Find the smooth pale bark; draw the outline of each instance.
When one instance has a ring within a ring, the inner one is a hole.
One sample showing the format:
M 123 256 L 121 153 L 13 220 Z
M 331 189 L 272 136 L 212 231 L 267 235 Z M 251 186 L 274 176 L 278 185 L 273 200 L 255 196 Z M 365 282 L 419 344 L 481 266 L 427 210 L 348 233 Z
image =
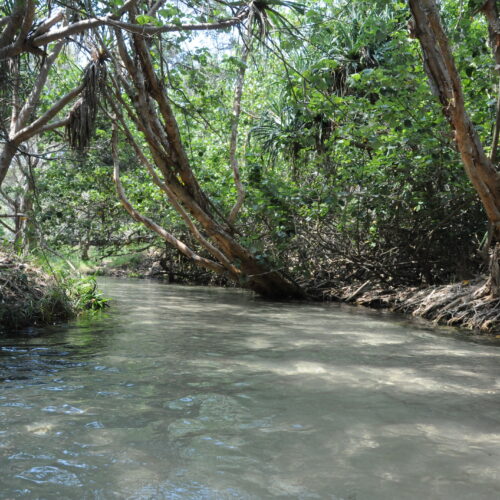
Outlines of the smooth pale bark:
M 35 0 L 15 0 L 12 10 L 12 14 L 7 24 L 0 34 L 0 60 L 10 57 L 13 57 L 23 51 L 32 51 L 30 45 L 25 45 L 28 35 L 34 24 L 36 4 Z
M 11 116 L 8 136 L 0 155 L 0 186 L 2 185 L 13 159 L 22 143 L 42 132 L 59 126 L 62 122 L 49 123 L 59 112 L 83 90 L 83 85 L 80 85 L 55 102 L 40 118 L 32 119 L 33 115 L 38 107 L 41 95 L 45 86 L 51 69 L 64 45 L 65 41 L 60 41 L 53 49 L 42 65 L 38 74 L 33 88 L 22 106 L 19 102 L 19 95 L 18 90 L 21 83 L 18 73 L 18 67 L 14 64 L 13 84 L 14 84 L 11 107 Z
M 19 204 L 22 216 L 17 219 L 17 230 L 15 236 L 15 248 L 22 251 L 23 255 L 28 255 L 35 245 L 35 227 L 33 214 L 35 190 L 35 181 L 33 175 L 33 171 L 38 165 L 39 159 L 30 157 L 24 158 L 17 156 L 16 158 L 18 167 L 21 174 L 22 181 L 24 185 Z
M 40 160 L 29 156 L 19 156 L 14 157 L 17 164 L 16 175 L 16 184 L 19 188 L 9 195 L 0 189 L 0 200 L 10 213 L 6 214 L 0 214 L 0 224 L 11 232 L 13 237 L 14 248 L 19 252 L 27 254 L 34 245 L 33 207 L 35 187 L 33 172 Z M 4 222 L 2 218 L 12 219 L 12 224 Z
M 233 173 L 233 177 L 237 192 L 237 199 L 229 214 L 228 220 L 230 224 L 234 223 L 241 208 L 242 208 L 245 198 L 245 192 L 244 187 L 241 181 L 237 151 L 238 141 L 238 133 L 241 110 L 241 103 L 245 78 L 247 63 L 250 50 L 250 45 L 251 41 L 249 35 L 243 42 L 243 50 L 241 60 L 242 64 L 238 71 L 233 104 L 230 143 L 230 162 Z

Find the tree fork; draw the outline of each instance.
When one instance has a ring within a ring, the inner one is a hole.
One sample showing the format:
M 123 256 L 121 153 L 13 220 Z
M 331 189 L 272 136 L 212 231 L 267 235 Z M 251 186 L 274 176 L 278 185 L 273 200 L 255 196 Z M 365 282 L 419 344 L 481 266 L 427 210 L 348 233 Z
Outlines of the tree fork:
M 134 94 L 130 95 L 135 114 L 140 120 L 135 122 L 147 143 L 153 162 L 162 174 L 164 182 L 168 190 L 204 231 L 216 247 L 232 265 L 238 267 L 239 275 L 236 280 L 242 286 L 252 290 L 263 296 L 276 299 L 293 298 L 305 298 L 305 293 L 301 288 L 279 272 L 258 261 L 256 257 L 237 241 L 233 235 L 228 233 L 223 224 L 219 223 L 209 209 L 209 200 L 194 174 L 181 139 L 176 119 L 163 86 L 159 82 L 152 65 L 149 54 L 141 38 L 133 34 L 131 42 L 128 48 L 121 36 L 117 34 L 119 55 L 134 85 Z M 132 58 L 128 53 L 129 49 L 133 51 Z

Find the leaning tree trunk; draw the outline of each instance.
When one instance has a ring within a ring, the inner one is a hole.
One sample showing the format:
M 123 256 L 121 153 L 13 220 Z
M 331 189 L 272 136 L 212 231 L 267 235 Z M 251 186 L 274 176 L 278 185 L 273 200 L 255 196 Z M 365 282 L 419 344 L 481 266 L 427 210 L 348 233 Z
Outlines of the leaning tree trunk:
M 455 133 L 456 144 L 461 156 L 466 173 L 478 194 L 486 212 L 490 227 L 490 243 L 491 247 L 489 291 L 494 295 L 500 295 L 500 267 L 499 263 L 500 251 L 500 178 L 497 168 L 486 154 L 478 135 L 466 111 L 461 82 L 447 38 L 442 26 L 438 9 L 435 0 L 409 0 L 414 22 L 412 33 L 421 43 L 424 61 L 424 68 L 430 81 L 431 88 L 440 100 L 444 114 Z M 492 2 L 489 0 L 483 4 L 491 7 Z M 494 10 L 497 18 L 496 24 L 498 28 L 498 16 L 493 3 Z
M 116 30 L 120 62 L 115 60 L 114 97 L 119 103 L 110 101 L 122 130 L 133 147 L 142 163 L 146 165 L 155 182 L 167 195 L 172 205 L 185 221 L 198 242 L 214 260 L 199 256 L 150 219 L 137 212 L 127 199 L 119 178 L 118 161 L 115 161 L 115 183 L 122 203 L 133 217 L 155 231 L 168 242 L 199 265 L 223 273 L 243 286 L 269 298 L 296 298 L 305 296 L 302 289 L 278 271 L 271 269 L 260 261 L 239 242 L 231 223 L 218 212 L 199 184 L 192 169 L 181 138 L 179 129 L 162 79 L 157 76 L 148 46 L 142 36 L 132 33 L 126 41 L 120 31 Z M 151 161 L 159 172 L 147 164 L 149 160 L 142 152 L 133 135 L 127 131 L 122 109 L 126 110 L 128 116 L 142 134 L 148 147 Z M 119 70 L 120 66 L 126 68 L 126 76 Z M 128 96 L 128 100 L 123 99 L 123 90 Z

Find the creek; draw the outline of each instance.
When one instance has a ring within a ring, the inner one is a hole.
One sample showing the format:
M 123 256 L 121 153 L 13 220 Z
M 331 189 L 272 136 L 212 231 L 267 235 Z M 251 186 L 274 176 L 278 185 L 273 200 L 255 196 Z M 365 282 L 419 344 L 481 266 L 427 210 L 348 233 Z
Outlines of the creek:
M 102 316 L 29 332 L 24 335 L 0 337 L 0 499 L 215 499 L 456 500 L 492 500 L 500 498 L 500 341 L 467 336 L 448 330 L 435 330 L 399 317 L 332 304 L 271 303 L 257 299 L 241 290 L 178 286 L 138 280 L 104 279 L 100 282 L 106 295 L 112 297 L 112 307 Z

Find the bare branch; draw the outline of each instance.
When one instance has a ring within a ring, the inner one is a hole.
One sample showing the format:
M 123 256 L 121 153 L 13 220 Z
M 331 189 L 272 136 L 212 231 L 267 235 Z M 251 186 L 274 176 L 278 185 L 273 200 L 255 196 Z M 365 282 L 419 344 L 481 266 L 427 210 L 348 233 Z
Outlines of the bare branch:
M 117 193 L 123 206 L 126 210 L 133 218 L 158 234 L 168 243 L 184 255 L 199 265 L 216 272 L 223 275 L 226 271 L 225 267 L 213 261 L 200 256 L 194 252 L 186 245 L 149 218 L 141 214 L 135 209 L 127 198 L 120 179 L 118 154 L 117 149 L 117 133 L 116 124 L 113 124 L 112 150 L 114 167 L 114 172 L 113 179 L 115 183 Z
M 64 14 L 62 10 L 56 12 L 53 16 L 46 20 L 41 23 L 36 29 L 32 37 L 33 38 L 40 36 L 50 30 L 50 28 L 59 22 L 64 19 Z
M 14 13 L 9 24 L 0 37 L 0 60 L 14 56 L 21 52 L 24 43 L 33 23 L 35 15 L 35 4 L 34 0 L 17 0 L 14 9 Z M 15 33 L 19 31 L 16 39 L 14 41 Z
M 35 108 L 38 104 L 40 96 L 48 77 L 49 72 L 55 62 L 57 57 L 64 46 L 64 42 L 60 41 L 54 48 L 50 55 L 45 60 L 40 70 L 33 88 L 24 105 L 20 111 L 16 121 L 16 130 L 25 125 L 27 120 Z
M 203 236 L 198 229 L 186 211 L 177 200 L 173 192 L 168 185 L 159 178 L 150 162 L 146 157 L 142 150 L 138 145 L 126 124 L 123 117 L 115 105 L 112 103 L 116 115 L 125 134 L 129 143 L 133 148 L 142 164 L 144 165 L 152 177 L 154 184 L 158 186 L 165 194 L 174 208 L 182 218 L 192 233 L 196 240 L 218 260 L 231 273 L 236 277 L 240 274 L 240 271 L 230 263 L 226 256 Z
M 61 20 L 58 14 L 46 21 L 28 38 L 28 34 L 33 25 L 35 13 L 35 2 L 32 0 L 23 0 L 16 0 L 13 14 L 10 17 L 9 23 L 0 36 L 0 60 L 15 56 L 23 52 L 35 52 L 43 54 L 38 47 L 49 44 L 51 42 L 64 39 L 72 34 L 81 33 L 95 27 L 103 25 L 118 19 L 132 6 L 136 4 L 136 0 L 128 0 L 116 13 L 103 18 L 92 18 L 59 28 L 47 33 L 47 31 Z M 14 36 L 17 31 L 20 31 L 17 37 L 14 41 Z
M 147 16 L 154 16 L 160 8 L 164 5 L 165 1 L 166 0 L 157 0 L 155 3 L 147 13 Z
M 50 127 L 45 129 L 45 125 L 60 111 L 80 93 L 81 93 L 85 85 L 82 83 L 62 97 L 48 110 L 40 117 L 28 126 L 18 131 L 15 136 L 15 139 L 21 142 L 43 131 L 51 130 L 60 125 Z
M 15 0 L 11 15 L 7 17 L 2 19 L 2 25 L 7 24 L 0 36 L 0 47 L 2 48 L 6 46 L 12 42 L 16 32 L 20 29 L 22 23 L 25 10 L 25 4 L 23 0 Z M 1 55 L 1 49 L 0 52 Z
M 0 225 L 4 226 L 7 229 L 11 232 L 14 233 L 16 233 L 16 230 L 0 219 Z
M 496 160 L 498 145 L 500 133 L 500 81 L 498 87 L 498 93 L 496 107 L 496 118 L 494 126 L 492 142 L 490 157 L 491 162 L 495 165 Z
M 37 131 L 37 135 L 40 134 L 57 129 L 58 128 L 64 127 L 70 122 L 70 118 L 66 116 L 66 118 L 48 124 L 42 127 Z
M 183 25 L 169 24 L 161 26 L 144 25 L 134 24 L 116 20 L 111 17 L 101 17 L 93 18 L 78 22 L 57 30 L 52 31 L 36 38 L 30 39 L 30 44 L 35 47 L 46 45 L 51 42 L 104 25 L 122 29 L 129 32 L 142 35 L 153 35 L 170 32 L 218 30 L 228 28 L 236 25 L 242 22 L 246 16 L 246 13 L 236 17 L 227 19 L 214 23 L 187 24 Z
M 230 146 L 230 162 L 233 173 L 234 182 L 238 193 L 237 200 L 231 210 L 228 219 L 229 224 L 234 224 L 237 216 L 244 202 L 245 196 L 245 191 L 241 180 L 237 153 L 238 137 L 238 133 L 241 111 L 241 103 L 242 97 L 248 58 L 251 46 L 247 45 L 247 40 L 243 40 L 243 51 L 241 61 L 242 63 L 238 70 L 233 106 L 232 115 Z

